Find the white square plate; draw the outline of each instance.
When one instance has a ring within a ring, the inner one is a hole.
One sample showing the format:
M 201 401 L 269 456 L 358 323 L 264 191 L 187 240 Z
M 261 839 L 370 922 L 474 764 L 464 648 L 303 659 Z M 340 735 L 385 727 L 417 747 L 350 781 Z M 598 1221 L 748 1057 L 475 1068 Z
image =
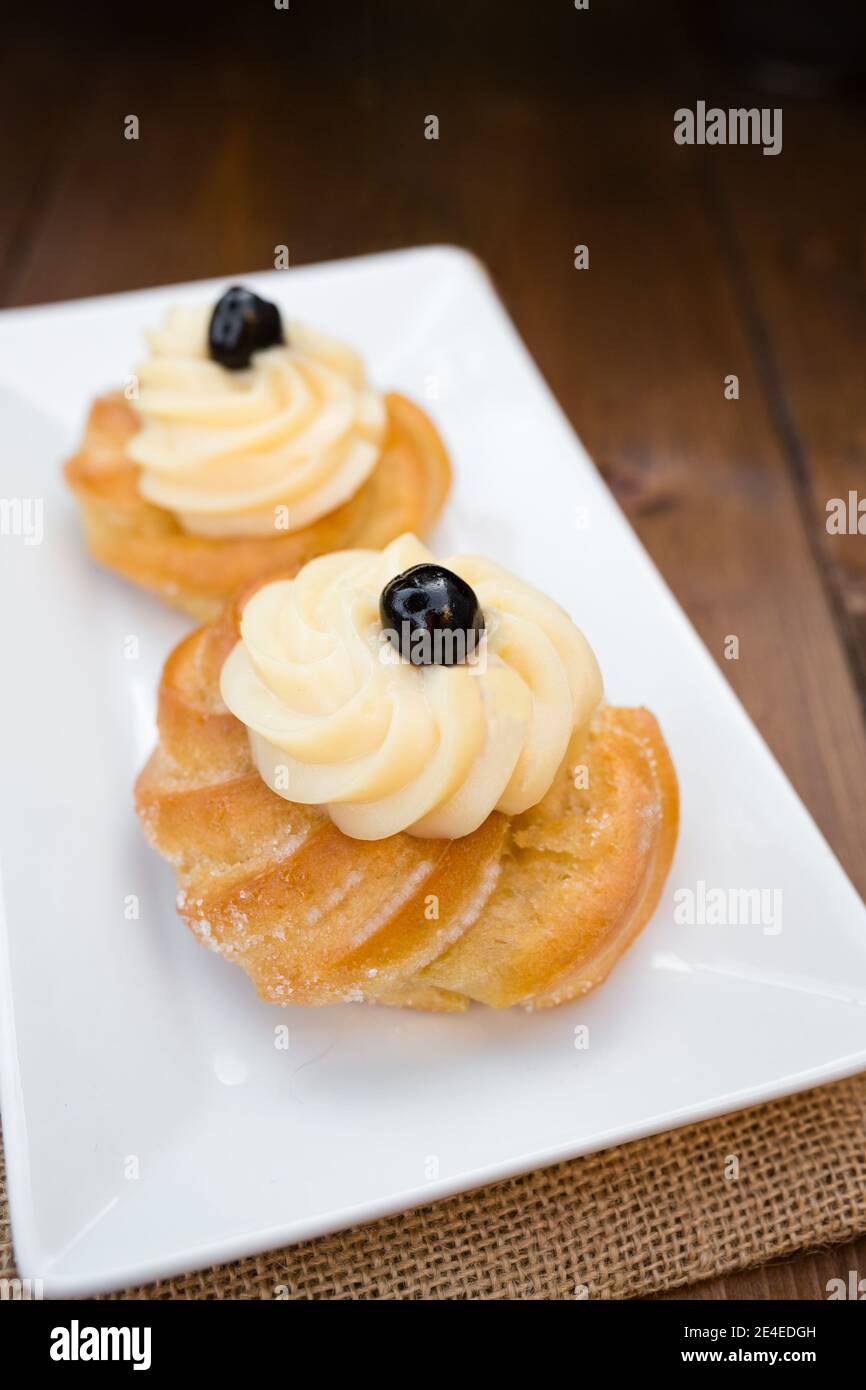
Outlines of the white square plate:
M 2 934 L 2 1106 L 18 1267 L 58 1296 L 114 1288 L 317 1235 L 555 1161 L 814 1085 L 866 1068 L 866 911 L 834 857 L 647 558 L 539 376 L 478 264 L 462 251 L 432 248 L 246 278 L 257 290 L 361 348 L 375 382 L 427 402 L 454 456 L 457 484 L 433 546 L 485 551 L 559 598 L 594 643 L 613 703 L 646 703 L 661 719 L 682 783 L 683 825 L 674 869 L 656 916 L 601 990 L 574 1005 L 538 1014 L 475 1008 L 456 1018 L 358 1006 L 280 1011 L 259 1002 L 246 976 L 199 946 L 175 915 L 173 874 L 144 844 L 132 810 L 131 784 L 154 739 L 154 694 L 163 657 L 188 625 L 153 599 L 98 569 L 86 555 L 59 465 L 76 440 L 91 396 L 123 380 L 143 352 L 142 331 L 175 302 L 213 297 L 224 280 L 0 314 L 0 408 L 5 442 L 0 496 L 44 502 L 42 544 L 9 533 L 0 537 L 4 664 L 0 830 L 5 918 Z M 677 925 L 673 893 L 703 882 L 712 888 L 780 890 L 783 916 L 761 926 Z M 275 1047 L 275 1027 L 289 1025 L 289 1050 Z M 589 1048 L 575 1048 L 576 1025 L 589 1026 Z

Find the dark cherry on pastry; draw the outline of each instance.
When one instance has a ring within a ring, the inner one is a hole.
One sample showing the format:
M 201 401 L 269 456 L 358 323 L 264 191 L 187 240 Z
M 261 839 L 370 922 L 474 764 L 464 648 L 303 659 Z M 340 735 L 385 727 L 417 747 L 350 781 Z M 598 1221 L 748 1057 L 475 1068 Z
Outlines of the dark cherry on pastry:
M 285 340 L 280 313 L 277 306 L 241 286 L 231 286 L 217 302 L 211 317 L 208 336 L 208 351 L 212 359 L 230 370 L 240 370 L 249 366 L 253 353 L 275 345 L 283 344 Z
M 405 659 L 416 665 L 454 665 L 471 658 L 485 628 L 485 621 L 476 594 L 468 583 L 458 575 L 438 564 L 422 563 L 409 568 L 396 576 L 384 587 L 380 599 L 380 615 L 384 630 Z

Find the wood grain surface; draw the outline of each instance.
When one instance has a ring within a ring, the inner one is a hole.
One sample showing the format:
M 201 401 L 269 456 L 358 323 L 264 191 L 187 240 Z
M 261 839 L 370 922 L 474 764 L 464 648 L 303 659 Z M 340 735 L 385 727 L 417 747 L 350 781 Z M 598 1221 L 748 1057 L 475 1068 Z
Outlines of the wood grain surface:
M 866 492 L 866 119 L 862 91 L 784 63 L 756 62 L 747 38 L 694 23 L 693 7 L 620 1 L 577 12 L 568 0 L 543 6 L 294 0 L 282 11 L 263 1 L 255 5 L 85 6 L 50 18 L 40 9 L 18 16 L 0 56 L 0 161 L 5 172 L 0 238 L 0 302 L 18 305 L 266 268 L 284 243 L 293 265 L 427 242 L 458 242 L 482 258 L 532 352 L 652 556 L 861 892 L 866 892 L 866 539 L 829 535 L 825 524 L 827 499 Z M 673 111 L 702 98 L 711 104 L 783 107 L 785 144 L 776 158 L 753 147 L 682 148 L 673 141 Z M 821 1298 L 829 1278 L 866 1267 L 866 1239 L 854 1245 L 679 1292 L 672 1297 Z M 139 116 L 140 139 L 123 139 L 127 114 Z M 724 640 L 739 636 L 740 659 L 724 661 Z M 439 116 L 439 140 L 424 139 L 425 116 Z M 575 245 L 589 247 L 589 269 L 574 269 Z M 739 400 L 724 398 L 728 375 L 739 377 Z

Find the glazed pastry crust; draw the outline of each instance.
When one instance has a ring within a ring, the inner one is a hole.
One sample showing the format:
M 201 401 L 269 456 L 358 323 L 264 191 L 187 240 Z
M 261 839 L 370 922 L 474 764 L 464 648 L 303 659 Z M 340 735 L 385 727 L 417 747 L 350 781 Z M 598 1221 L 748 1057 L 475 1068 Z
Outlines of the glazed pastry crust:
M 472 999 L 495 1007 L 556 1005 L 598 986 L 654 911 L 672 859 L 678 828 L 678 790 L 674 769 L 658 724 L 648 710 L 602 707 L 540 804 L 512 820 L 495 811 L 474 833 L 453 841 L 425 840 L 402 833 L 376 842 L 348 839 L 319 809 L 288 802 L 267 788 L 251 764 L 245 727 L 226 710 L 219 695 L 219 670 L 238 637 L 239 615 L 248 593 L 179 644 L 166 663 L 159 692 L 159 744 L 136 783 L 136 807 L 149 840 L 176 868 L 179 912 L 201 941 L 248 971 L 263 999 L 273 1003 L 315 1005 L 360 1000 L 442 1011 L 463 1010 Z
M 338 549 L 358 547 L 380 548 L 406 530 L 424 534 L 436 519 L 450 487 L 451 471 L 447 453 L 433 424 L 421 409 L 400 395 L 387 394 L 388 430 L 382 454 L 372 474 L 347 503 L 301 530 L 264 537 L 209 538 L 186 533 L 171 513 L 143 499 L 138 490 L 139 467 L 127 457 L 126 445 L 139 426 L 136 410 L 119 392 L 98 398 L 91 408 L 81 448 L 67 463 L 64 472 L 80 506 L 89 550 L 98 561 L 200 620 L 215 618 L 231 594 L 262 576 L 291 573 L 315 556 Z

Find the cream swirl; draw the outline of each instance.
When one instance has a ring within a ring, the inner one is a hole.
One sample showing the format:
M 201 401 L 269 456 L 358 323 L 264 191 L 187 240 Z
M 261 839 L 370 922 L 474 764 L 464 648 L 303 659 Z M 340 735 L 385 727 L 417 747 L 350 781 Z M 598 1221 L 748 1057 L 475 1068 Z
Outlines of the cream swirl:
M 573 733 L 587 723 L 602 697 L 601 676 L 592 649 L 566 613 L 554 601 L 485 558 L 461 555 L 443 563 L 473 586 L 487 624 L 478 652 L 470 664 L 416 666 L 403 659 L 384 636 L 378 608 L 381 591 L 394 576 L 433 557 L 413 535 L 403 535 L 382 551 L 348 550 L 313 559 L 293 579 L 267 583 L 245 604 L 240 639 L 222 667 L 221 690 L 226 706 L 247 726 L 253 759 L 264 782 L 287 800 L 322 806 L 345 835 L 371 841 L 403 831 L 430 838 L 457 838 L 477 828 L 495 808 L 514 816 L 543 799 L 566 755 Z
M 206 349 L 210 307 L 172 309 L 161 329 L 146 334 L 153 355 L 137 368 L 141 428 L 129 445 L 129 455 L 142 469 L 138 485 L 144 498 L 172 512 L 187 531 L 208 536 L 266 536 L 302 528 L 346 502 L 369 476 L 379 457 L 386 428 L 384 400 L 367 385 L 361 360 L 351 349 L 295 322 L 287 323 L 287 344 L 257 352 L 248 368 L 234 372 L 211 360 Z

